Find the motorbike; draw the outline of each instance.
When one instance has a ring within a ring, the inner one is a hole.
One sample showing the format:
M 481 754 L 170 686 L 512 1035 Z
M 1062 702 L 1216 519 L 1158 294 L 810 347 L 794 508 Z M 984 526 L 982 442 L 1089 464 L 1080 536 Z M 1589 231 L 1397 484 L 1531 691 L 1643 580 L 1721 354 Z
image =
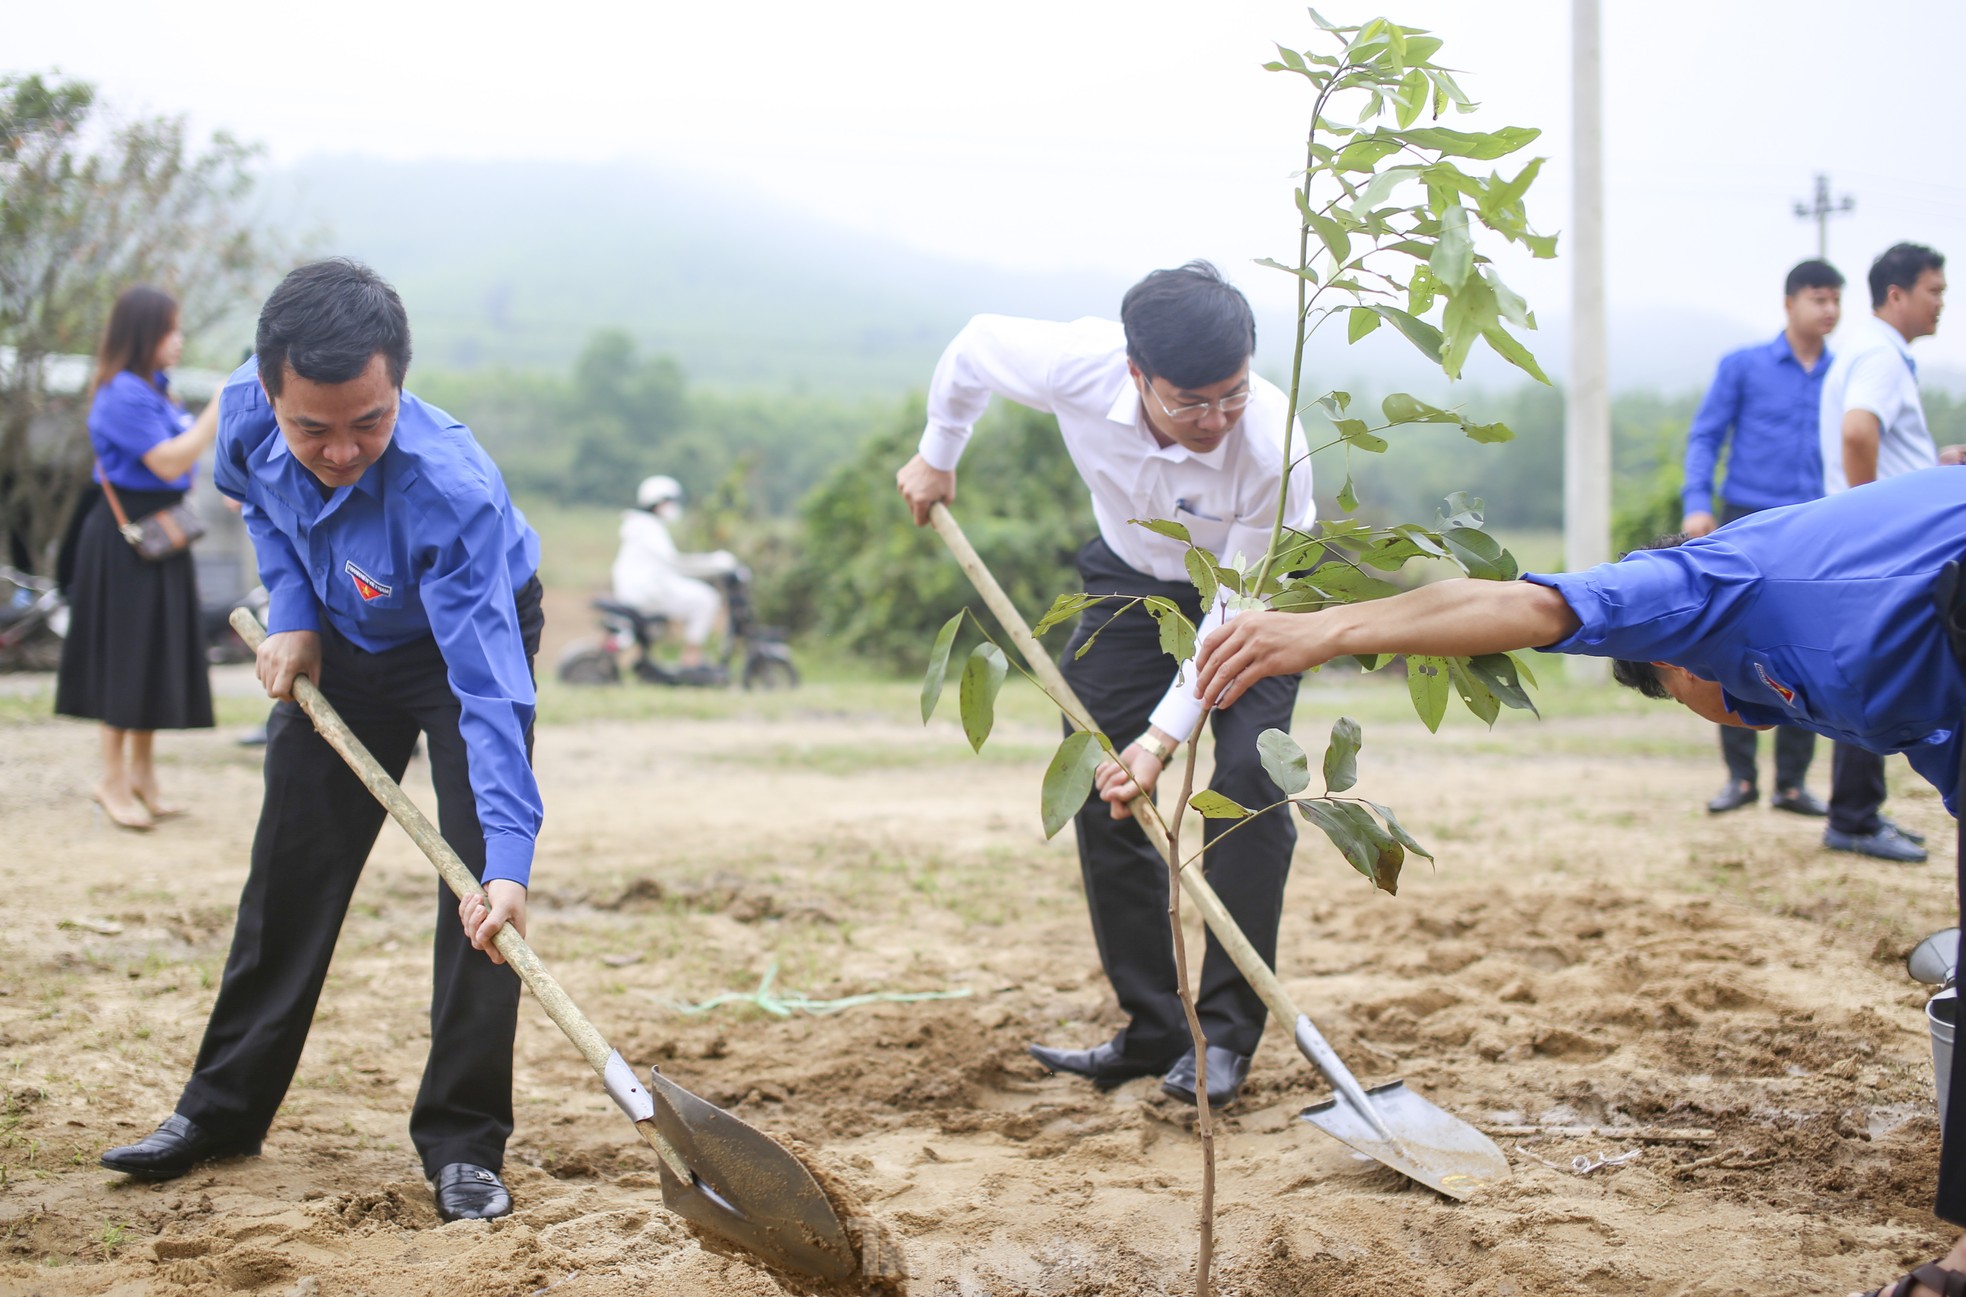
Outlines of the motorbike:
M 670 619 L 660 614 L 648 615 L 609 598 L 596 598 L 590 604 L 598 614 L 603 634 L 599 639 L 575 643 L 563 653 L 557 667 L 558 678 L 565 683 L 583 685 L 615 684 L 623 680 L 622 655 L 633 649 L 627 672 L 644 683 L 690 687 L 720 687 L 738 683 L 748 690 L 788 689 L 797 686 L 801 678 L 782 631 L 759 624 L 750 600 L 750 572 L 741 566 L 715 579 L 728 611 L 728 628 L 721 659 L 699 668 L 682 668 L 656 656 L 656 647 L 665 639 Z
M 57 670 L 70 615 L 66 601 L 54 581 L 0 563 L 0 671 L 50 671 Z

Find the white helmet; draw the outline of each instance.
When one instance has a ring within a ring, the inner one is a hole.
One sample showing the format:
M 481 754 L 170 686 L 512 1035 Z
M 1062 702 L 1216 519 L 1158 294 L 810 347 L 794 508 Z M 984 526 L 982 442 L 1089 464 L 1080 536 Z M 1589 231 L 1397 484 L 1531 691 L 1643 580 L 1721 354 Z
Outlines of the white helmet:
M 636 492 L 637 506 L 642 509 L 652 509 L 665 502 L 680 502 L 684 493 L 680 485 L 673 477 L 665 475 L 653 475 L 642 480 Z

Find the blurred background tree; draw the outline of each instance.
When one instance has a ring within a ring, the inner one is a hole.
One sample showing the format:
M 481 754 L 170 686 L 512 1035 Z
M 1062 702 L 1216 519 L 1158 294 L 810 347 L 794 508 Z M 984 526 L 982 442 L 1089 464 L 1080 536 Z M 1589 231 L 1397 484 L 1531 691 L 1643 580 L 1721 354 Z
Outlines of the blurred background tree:
M 200 147 L 189 139 L 183 118 L 161 117 L 116 121 L 97 111 L 93 87 L 84 82 L 31 75 L 0 77 L 0 525 L 11 561 L 43 571 L 51 567 L 53 547 L 88 473 L 90 458 L 85 431 L 88 383 L 49 384 L 50 359 L 92 353 L 115 297 L 131 284 L 151 283 L 179 299 L 183 327 L 194 344 L 201 327 L 252 302 L 285 260 L 277 241 L 249 206 L 258 151 L 222 133 Z

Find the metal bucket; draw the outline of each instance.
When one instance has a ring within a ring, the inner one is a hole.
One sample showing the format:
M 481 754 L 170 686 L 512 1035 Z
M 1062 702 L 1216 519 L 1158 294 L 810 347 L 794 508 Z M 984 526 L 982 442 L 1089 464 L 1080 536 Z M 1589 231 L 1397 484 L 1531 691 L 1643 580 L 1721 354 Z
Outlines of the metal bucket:
M 1938 1110 L 1942 1129 L 1945 1125 L 1959 1003 L 1957 987 L 1949 987 L 1931 998 L 1926 1008 L 1934 1066 Z

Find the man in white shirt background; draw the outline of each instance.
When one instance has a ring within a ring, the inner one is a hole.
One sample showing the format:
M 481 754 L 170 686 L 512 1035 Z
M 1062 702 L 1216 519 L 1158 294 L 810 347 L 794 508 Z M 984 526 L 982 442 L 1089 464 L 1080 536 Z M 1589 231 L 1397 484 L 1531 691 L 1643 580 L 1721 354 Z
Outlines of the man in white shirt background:
M 1899 243 L 1879 256 L 1868 271 L 1873 315 L 1855 320 L 1823 380 L 1819 432 L 1826 495 L 1942 464 L 1961 464 L 1966 446 L 1937 447 L 1926 422 L 1909 343 L 1936 332 L 1946 287 L 1943 256 L 1923 244 Z M 1926 859 L 1923 840 L 1880 814 L 1886 795 L 1883 756 L 1840 742 L 1833 749 L 1829 818 L 1824 846 L 1897 862 L 1916 863 Z
M 945 350 L 930 384 L 927 425 L 917 454 L 896 477 L 918 526 L 936 501 L 955 502 L 955 467 L 975 423 L 994 394 L 1056 416 L 1069 454 L 1089 491 L 1098 532 L 1076 556 L 1085 592 L 1171 598 L 1206 632 L 1219 623 L 1219 610 L 1206 618 L 1184 568 L 1186 545 L 1132 524 L 1132 520 L 1173 519 L 1223 562 L 1258 559 L 1268 546 L 1282 477 L 1291 477 L 1285 525 L 1308 530 L 1316 514 L 1302 429 L 1292 435 L 1292 466 L 1282 460 L 1288 398 L 1251 371 L 1255 323 L 1245 298 L 1206 262 L 1151 273 L 1124 296 L 1119 323 L 1092 317 L 1065 323 L 980 315 Z M 1087 611 L 1061 657 L 1065 674 L 1100 728 L 1120 749 L 1120 764 L 1106 763 L 1076 823 L 1082 869 L 1099 957 L 1128 1022 L 1112 1040 L 1086 1048 L 1030 1047 L 1044 1067 L 1085 1076 L 1103 1088 L 1157 1073 L 1173 1097 L 1194 1102 L 1195 1060 L 1178 997 L 1167 919 L 1166 867 L 1124 808 L 1137 790 L 1151 790 L 1201 715 L 1191 681 L 1161 649 L 1155 621 L 1138 605 L 1118 616 L 1103 603 Z M 1217 848 L 1226 821 L 1205 822 L 1206 876 L 1260 954 L 1272 964 L 1296 828 L 1289 815 L 1273 814 L 1243 825 Z M 1210 1102 L 1224 1105 L 1237 1095 L 1264 1029 L 1265 1008 L 1210 935 L 1196 995 L 1205 1038 Z M 1283 795 L 1260 767 L 1255 740 L 1264 728 L 1288 729 L 1299 677 L 1264 680 L 1235 711 L 1214 714 L 1214 788 L 1246 806 L 1269 805 Z M 1096 632 L 1098 641 L 1082 659 L 1076 653 Z

